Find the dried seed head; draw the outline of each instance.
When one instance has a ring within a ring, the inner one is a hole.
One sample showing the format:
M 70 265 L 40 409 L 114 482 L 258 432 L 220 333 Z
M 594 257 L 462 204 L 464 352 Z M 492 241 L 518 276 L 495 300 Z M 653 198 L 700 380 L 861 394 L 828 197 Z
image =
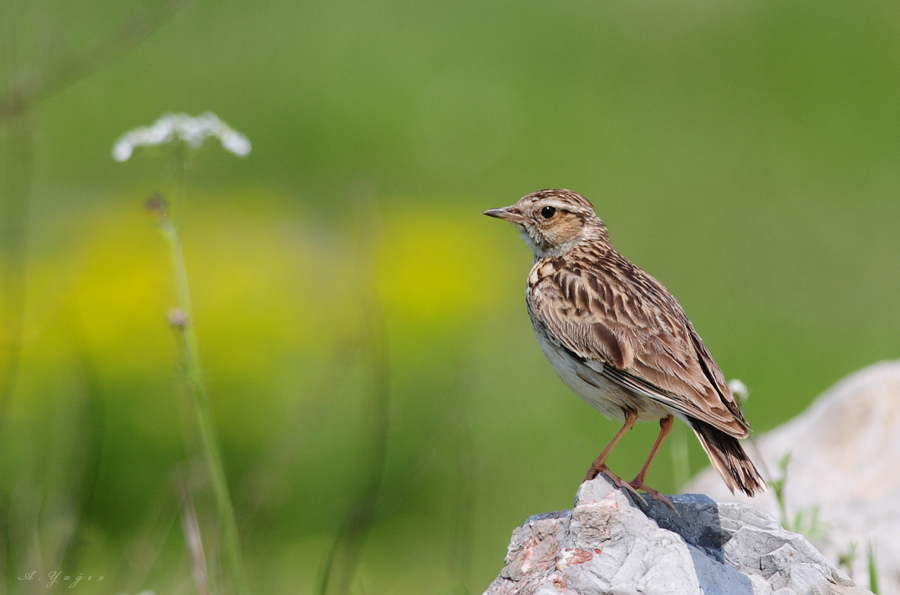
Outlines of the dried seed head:
M 161 220 L 167 217 L 167 203 L 161 193 L 156 192 L 148 198 L 145 203 L 145 207 L 149 212 L 157 217 Z
M 183 329 L 187 327 L 189 323 L 189 318 L 185 312 L 180 308 L 176 307 L 169 310 L 167 314 L 167 319 L 172 327 L 178 329 Z

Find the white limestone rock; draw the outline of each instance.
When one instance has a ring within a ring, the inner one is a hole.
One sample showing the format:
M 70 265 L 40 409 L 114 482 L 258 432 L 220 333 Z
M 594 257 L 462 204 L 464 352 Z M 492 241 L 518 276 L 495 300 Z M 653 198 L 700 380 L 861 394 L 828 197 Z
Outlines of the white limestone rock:
M 861 584 L 868 586 L 867 547 L 872 545 L 877 563 L 880 594 L 900 595 L 900 362 L 883 362 L 864 369 L 846 378 L 817 398 L 807 410 L 789 422 L 755 439 L 743 442 L 752 458 L 768 471 L 766 479 L 780 476 L 779 464 L 785 455 L 790 454 L 784 490 L 788 519 L 794 519 L 799 512 L 808 520 L 816 511 L 817 527 L 810 533 L 808 524 L 797 529 L 808 533 L 816 545 L 833 564 L 848 553 L 855 543 L 856 554 L 852 567 L 852 577 Z M 687 487 L 687 491 L 704 493 L 718 500 L 749 501 L 745 497 L 731 495 L 712 470 L 702 473 Z M 773 515 L 780 516 L 777 500 L 772 490 L 751 500 Z
M 534 516 L 514 531 L 503 570 L 487 590 L 485 595 L 618 594 L 674 595 L 681 594 L 734 595 L 791 594 L 847 595 L 868 593 L 835 568 L 804 538 L 785 530 L 768 514 L 748 504 L 720 503 L 699 495 L 671 496 L 677 513 L 661 502 L 641 501 L 615 487 L 604 474 L 580 487 L 573 510 Z

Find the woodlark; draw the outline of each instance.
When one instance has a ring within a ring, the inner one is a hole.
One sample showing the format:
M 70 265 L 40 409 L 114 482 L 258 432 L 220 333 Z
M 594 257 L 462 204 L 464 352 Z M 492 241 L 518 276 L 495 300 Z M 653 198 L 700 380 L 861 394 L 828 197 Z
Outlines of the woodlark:
M 590 467 L 585 482 L 604 471 L 621 487 L 643 490 L 658 498 L 666 499 L 644 483 L 646 471 L 677 416 L 694 430 L 711 462 L 733 493 L 738 489 L 751 496 L 767 489 L 764 481 L 737 439 L 747 437 L 750 430 L 721 372 L 679 304 L 661 283 L 621 256 L 610 244 L 606 226 L 595 214 L 592 204 L 574 191 L 553 188 L 529 194 L 510 207 L 487 210 L 483 213 L 515 224 L 536 257 L 527 282 L 527 306 L 540 347 L 563 382 L 582 399 L 608 417 L 624 424 Z M 627 484 L 606 468 L 606 459 L 619 440 L 639 420 L 660 420 L 660 433 L 637 477 Z

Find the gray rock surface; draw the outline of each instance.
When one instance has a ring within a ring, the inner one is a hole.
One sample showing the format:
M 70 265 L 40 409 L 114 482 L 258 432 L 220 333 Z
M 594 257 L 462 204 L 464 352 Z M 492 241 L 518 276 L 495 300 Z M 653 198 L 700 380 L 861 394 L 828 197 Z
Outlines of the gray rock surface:
M 768 514 L 748 504 L 720 503 L 701 495 L 671 496 L 677 513 L 661 502 L 641 500 L 615 487 L 604 474 L 579 488 L 574 509 L 534 516 L 514 530 L 503 570 L 485 593 L 490 595 L 535 594 L 678 594 L 736 595 L 765 594 L 792 595 L 869 594 L 836 569 L 802 536 L 786 531 Z
M 833 564 L 849 553 L 854 545 L 856 553 L 851 565 L 853 579 L 868 587 L 867 550 L 870 543 L 874 549 L 881 595 L 900 595 L 900 361 L 872 365 L 844 379 L 815 400 L 807 410 L 783 425 L 744 444 L 753 458 L 763 466 L 766 478 L 782 476 L 778 463 L 790 453 L 784 490 L 788 519 L 801 514 L 808 520 L 796 529 L 807 534 Z M 731 495 L 710 468 L 697 477 L 685 490 L 706 494 L 718 500 L 743 501 L 748 499 Z M 751 502 L 780 517 L 778 504 L 772 490 Z M 814 512 L 817 518 L 816 526 L 809 526 Z

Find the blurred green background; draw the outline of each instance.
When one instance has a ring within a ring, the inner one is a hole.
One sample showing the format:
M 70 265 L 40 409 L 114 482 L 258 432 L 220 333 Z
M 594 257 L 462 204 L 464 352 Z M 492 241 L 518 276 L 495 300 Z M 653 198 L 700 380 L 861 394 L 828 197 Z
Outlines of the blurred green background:
M 163 154 L 114 163 L 109 152 L 119 135 L 169 112 L 214 112 L 253 142 L 252 154 L 240 160 L 214 146 L 198 155 L 190 173 L 184 233 L 201 353 L 241 532 L 250 586 L 255 593 L 318 592 L 331 547 L 343 530 L 344 552 L 332 566 L 354 593 L 479 593 L 498 574 L 512 529 L 532 514 L 570 507 L 583 473 L 617 428 L 565 389 L 536 347 L 523 301 L 530 254 L 511 227 L 479 214 L 543 187 L 571 187 L 593 202 L 621 253 L 661 280 L 678 297 L 728 378 L 740 378 L 752 391 L 744 412 L 757 432 L 772 428 L 802 411 L 817 394 L 848 373 L 873 362 L 900 356 L 900 235 L 900 12 L 888 1 L 841 2 L 688 0 L 683 2 L 285 2 L 190 1 L 132 49 L 140 28 L 115 38 L 122 25 L 169 8 L 146 2 L 1 0 L 2 103 L 50 80 L 60 80 L 24 117 L 3 113 L 5 350 L 21 346 L 11 393 L 4 396 L 0 462 L 3 509 L 2 593 L 38 592 L 43 585 L 17 579 L 31 570 L 85 575 L 78 588 L 90 593 L 194 593 L 174 477 L 189 477 L 206 545 L 215 552 L 217 524 L 177 366 L 178 352 L 165 316 L 176 298 L 166 248 L 142 204 L 155 190 L 171 195 L 173 165 Z M 610 465 L 627 478 L 636 472 L 657 433 L 656 424 L 642 424 L 615 451 Z M 680 489 L 665 449 L 647 479 L 665 493 Z M 692 471 L 707 465 L 697 441 L 688 435 Z M 353 511 L 374 500 L 371 523 L 354 523 Z M 77 58 L 98 49 L 100 57 L 85 77 Z M 30 138 L 33 162 L 9 152 Z M 389 420 L 382 469 L 379 440 L 384 412 Z M 16 313 L 16 287 L 24 288 L 22 318 Z M 17 250 L 16 230 L 26 231 L 24 255 Z

